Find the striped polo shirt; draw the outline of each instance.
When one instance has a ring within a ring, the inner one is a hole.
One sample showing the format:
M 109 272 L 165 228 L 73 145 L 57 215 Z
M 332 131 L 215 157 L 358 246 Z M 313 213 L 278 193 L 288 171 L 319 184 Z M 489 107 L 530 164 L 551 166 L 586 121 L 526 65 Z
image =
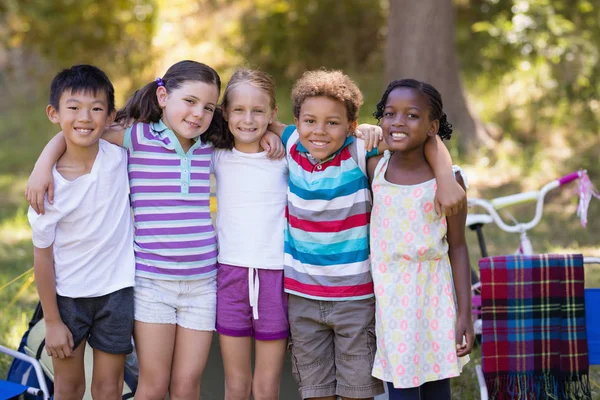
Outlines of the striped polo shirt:
M 209 185 L 211 157 L 213 149 L 211 144 L 204 144 L 199 140 L 185 153 L 176 136 L 161 120 L 157 123 L 138 123 L 127 129 L 124 139 L 124 146 L 128 151 L 128 169 L 131 201 L 134 217 L 134 249 L 136 261 L 136 274 L 143 277 L 168 280 L 187 280 L 203 278 L 215 274 L 217 251 L 216 237 L 211 218 L 209 201 L 210 191 Z
M 312 162 L 307 150 L 298 140 L 298 134 L 294 126 L 288 126 L 283 133 L 282 139 L 286 147 L 289 167 L 289 181 L 286 215 L 284 270 L 284 286 L 287 293 L 313 299 L 334 301 L 364 299 L 373 296 L 373 286 L 369 263 L 369 224 L 371 205 L 371 196 L 365 168 L 367 155 L 363 142 L 349 136 L 341 149 L 322 162 Z M 377 153 L 376 148 L 368 157 Z

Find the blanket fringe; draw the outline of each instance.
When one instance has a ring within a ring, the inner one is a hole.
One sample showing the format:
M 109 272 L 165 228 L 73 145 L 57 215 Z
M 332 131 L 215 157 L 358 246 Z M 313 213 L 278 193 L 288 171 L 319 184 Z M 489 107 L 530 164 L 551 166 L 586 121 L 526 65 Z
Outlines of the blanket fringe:
M 485 379 L 490 399 L 501 400 L 591 400 L 591 393 L 589 376 L 583 373 L 560 376 L 556 374 L 521 374 L 486 375 Z

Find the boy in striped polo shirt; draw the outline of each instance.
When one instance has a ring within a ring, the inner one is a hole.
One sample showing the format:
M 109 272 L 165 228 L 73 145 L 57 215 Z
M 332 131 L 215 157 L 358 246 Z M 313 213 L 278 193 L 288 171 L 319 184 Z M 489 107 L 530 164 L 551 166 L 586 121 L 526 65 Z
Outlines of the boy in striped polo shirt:
M 371 203 L 370 187 L 366 173 L 366 158 L 378 153 L 377 149 L 367 152 L 363 141 L 350 135 L 356 128 L 358 111 L 362 103 L 362 94 L 355 83 L 340 71 L 307 71 L 295 84 L 292 92 L 295 126 L 283 128 L 282 139 L 286 147 L 289 166 L 289 181 L 284 265 L 285 271 L 285 290 L 289 295 L 289 315 L 293 370 L 302 398 L 336 399 L 338 395 L 345 399 L 367 399 L 384 392 L 382 383 L 370 375 L 377 346 L 374 330 L 375 303 L 369 261 L 369 242 L 368 238 Z M 455 182 L 448 151 L 436 141 L 430 139 L 426 153 L 440 183 L 439 192 L 463 202 L 464 192 Z

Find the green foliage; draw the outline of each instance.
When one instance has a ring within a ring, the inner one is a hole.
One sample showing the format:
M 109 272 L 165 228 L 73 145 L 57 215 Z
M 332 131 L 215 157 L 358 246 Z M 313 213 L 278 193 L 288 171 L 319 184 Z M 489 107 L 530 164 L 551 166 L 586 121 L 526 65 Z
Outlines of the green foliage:
M 138 85 L 147 63 L 152 59 L 151 47 L 154 31 L 154 22 L 156 10 L 153 0 L 105 0 L 101 2 L 94 0 L 6 0 L 0 10 L 0 23 L 4 26 L 0 31 L 0 54 L 5 52 L 10 60 L 0 73 L 0 78 L 4 77 L 4 84 L 21 83 L 13 81 L 25 75 L 30 83 L 39 84 L 48 80 L 57 70 L 74 64 L 85 63 L 97 65 L 103 69 L 115 80 L 121 76 L 129 76 L 131 85 Z
M 520 122 L 521 133 L 516 132 L 519 140 L 535 139 L 545 135 L 545 129 L 534 129 L 542 126 L 551 127 L 569 124 L 569 129 L 581 129 L 588 132 L 583 135 L 591 139 L 595 132 L 589 132 L 597 126 L 599 105 L 598 100 L 600 66 L 598 49 L 600 45 L 600 9 L 587 0 L 559 1 L 537 0 L 466 0 L 457 2 L 458 20 L 457 29 L 458 47 L 462 62 L 461 67 L 470 90 L 477 95 L 502 90 L 502 95 L 496 98 L 495 110 L 500 114 L 500 124 L 505 128 L 502 113 L 509 120 Z
M 254 2 L 246 2 L 236 30 L 226 39 L 232 51 L 241 53 L 251 64 L 266 70 L 277 77 L 296 78 L 303 70 L 323 67 L 356 70 L 363 70 L 368 66 L 374 66 L 376 60 L 380 61 L 384 42 L 382 28 L 385 23 L 385 14 L 380 1 L 366 0 L 349 0 L 341 2 L 336 0 L 263 0 Z

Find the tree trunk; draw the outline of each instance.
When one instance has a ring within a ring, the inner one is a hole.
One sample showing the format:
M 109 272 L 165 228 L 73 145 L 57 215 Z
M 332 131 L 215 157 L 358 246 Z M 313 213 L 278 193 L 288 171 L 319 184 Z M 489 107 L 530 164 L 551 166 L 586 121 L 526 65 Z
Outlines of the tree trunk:
M 434 86 L 442 95 L 444 110 L 448 116 L 448 120 L 454 127 L 460 150 L 467 153 L 477 147 L 481 142 L 482 133 L 481 124 L 473 118 L 466 101 L 461 80 L 455 40 L 455 11 L 451 0 L 389 0 L 389 8 L 386 59 L 386 84 L 396 79 L 411 78 L 426 82 Z

